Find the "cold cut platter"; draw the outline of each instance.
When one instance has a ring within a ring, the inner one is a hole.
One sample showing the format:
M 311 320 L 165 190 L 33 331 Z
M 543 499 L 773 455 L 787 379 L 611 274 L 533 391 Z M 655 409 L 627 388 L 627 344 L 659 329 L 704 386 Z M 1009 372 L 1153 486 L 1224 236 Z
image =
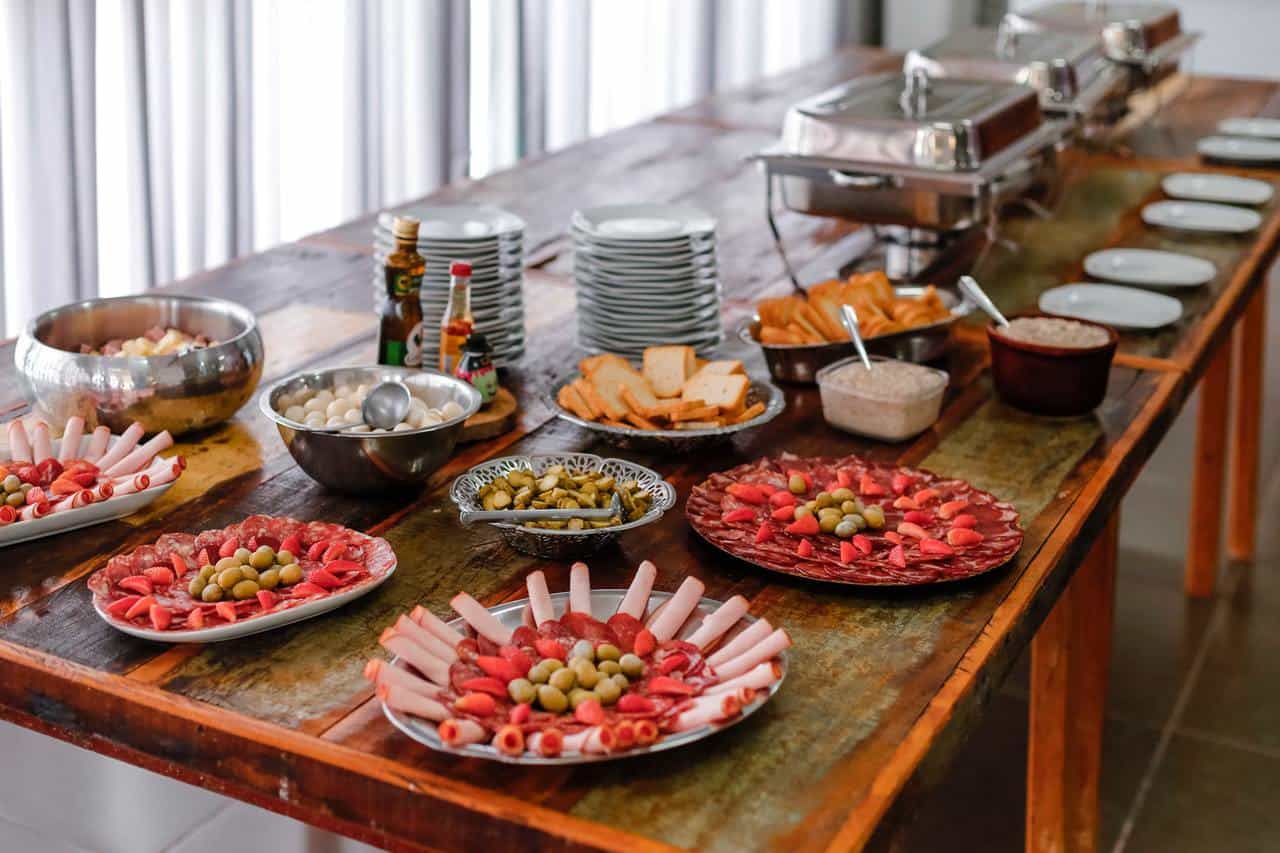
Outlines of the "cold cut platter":
M 702 538 L 726 553 L 765 569 L 820 581 L 869 586 L 910 586 L 963 580 L 1005 565 L 1017 552 L 1024 538 L 1015 508 L 962 480 L 943 478 L 930 472 L 848 456 L 841 458 L 784 457 L 763 459 L 713 475 L 693 488 L 686 506 L 687 519 Z
M 372 591 L 390 577 L 396 568 L 396 557 L 387 541 L 328 522 L 310 522 L 256 515 L 222 529 L 163 535 L 154 543 L 114 557 L 88 580 L 97 613 L 114 628 L 140 638 L 164 642 L 208 642 L 236 638 L 268 630 L 324 613 Z
M 450 602 L 461 618 L 446 623 L 421 606 L 403 616 L 379 638 L 393 660 L 371 659 L 366 669 L 389 720 L 406 735 L 436 750 L 516 764 L 578 764 L 665 750 L 695 742 L 754 713 L 777 692 L 786 673 L 787 632 L 747 615 L 748 602 L 737 595 L 722 604 L 702 597 L 703 584 L 687 577 L 674 594 L 651 590 L 658 570 L 647 561 L 640 566 L 628 590 L 591 590 L 587 565 L 577 562 L 570 571 L 570 591 L 550 594 L 541 570 L 527 577 L 528 598 L 487 609 L 464 592 Z
M 51 439 L 48 423 L 36 422 L 28 429 L 21 420 L 10 421 L 6 428 L 7 447 L 0 451 L 0 547 L 83 527 L 132 514 L 164 494 L 186 467 L 183 458 L 158 456 L 174 444 L 169 432 L 162 432 L 144 442 L 142 425 L 132 424 L 121 436 L 113 436 L 104 425 L 85 435 L 83 418 L 71 417 L 64 426 L 62 439 Z

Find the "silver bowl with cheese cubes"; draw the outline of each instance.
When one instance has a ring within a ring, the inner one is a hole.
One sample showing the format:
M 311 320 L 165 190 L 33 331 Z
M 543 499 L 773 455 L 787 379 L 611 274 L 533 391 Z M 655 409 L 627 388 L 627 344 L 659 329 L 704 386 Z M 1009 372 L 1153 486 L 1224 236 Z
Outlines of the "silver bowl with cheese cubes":
M 481 407 L 480 393 L 465 381 L 435 371 L 412 368 L 373 366 L 338 368 L 294 374 L 274 384 L 260 396 L 260 410 L 275 423 L 289 453 L 309 476 L 331 489 L 351 493 L 369 493 L 422 485 L 452 455 L 465 421 Z M 403 383 L 411 393 L 409 414 L 391 430 L 375 429 L 362 422 L 361 405 L 370 388 L 386 380 Z
M 767 424 L 784 410 L 784 394 L 771 383 L 749 377 L 740 361 L 730 359 L 704 360 L 689 346 L 665 345 L 646 348 L 639 366 L 616 354 L 595 355 L 580 360 L 576 373 L 559 381 L 552 389 L 551 401 L 560 417 L 599 434 L 606 442 L 622 448 L 658 452 L 685 452 L 731 439 L 734 434 Z

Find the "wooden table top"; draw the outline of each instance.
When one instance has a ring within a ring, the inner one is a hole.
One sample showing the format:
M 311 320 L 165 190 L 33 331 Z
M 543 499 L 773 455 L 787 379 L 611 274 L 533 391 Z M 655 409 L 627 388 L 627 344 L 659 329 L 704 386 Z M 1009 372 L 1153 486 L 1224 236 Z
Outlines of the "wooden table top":
M 888 838 L 947 760 L 1050 608 L 1182 405 L 1213 346 L 1222 341 L 1277 250 L 1280 213 L 1273 201 L 1256 236 L 1175 241 L 1143 228 L 1136 215 L 1169 169 L 1198 168 L 1193 141 L 1225 115 L 1278 114 L 1280 91 L 1272 82 L 1177 78 L 1155 130 L 1148 121 L 1122 130 L 1123 149 L 1074 152 L 1064 162 L 1063 188 L 1049 220 L 1011 215 L 1003 229 L 1022 249 L 990 254 L 976 273 L 1002 305 L 1029 308 L 1044 288 L 1077 279 L 1086 252 L 1110 245 L 1185 246 L 1220 265 L 1216 280 L 1183 299 L 1187 314 L 1174 330 L 1126 339 L 1096 417 L 1050 421 L 1021 414 L 993 398 L 979 329 L 962 330 L 947 361 L 953 383 L 937 427 L 908 444 L 885 446 L 826 428 L 812 389 L 786 388 L 787 410 L 777 421 L 714 453 L 663 459 L 608 449 L 586 432 L 553 417 L 541 395 L 575 361 L 566 223 L 575 206 L 639 199 L 693 202 L 717 216 L 726 326 L 734 330 L 756 299 L 788 288 L 763 222 L 763 178 L 742 158 L 772 140 L 787 104 L 825 86 L 899 60 L 878 50 L 850 49 L 829 60 L 432 195 L 435 201 L 484 201 L 502 205 L 526 218 L 529 355 L 506 379 L 523 404 L 518 428 L 501 438 L 462 448 L 420 494 L 359 500 L 328 493 L 298 469 L 253 403 L 208 436 L 178 442 L 190 468 L 167 495 L 136 516 L 9 549 L 0 580 L 0 716 L 84 746 L 386 847 L 478 847 L 491 843 L 564 848 L 842 848 Z M 749 721 L 683 750 L 582 768 L 518 768 L 439 755 L 404 738 L 387 723 L 360 674 L 382 628 L 417 602 L 446 614 L 448 597 L 464 588 L 491 604 L 523 596 L 523 576 L 535 567 L 548 570 L 552 588 L 567 588 L 567 568 L 514 553 L 490 529 L 461 529 L 446 493 L 451 478 L 482 459 L 514 452 L 580 450 L 632 457 L 661 471 L 684 496 L 705 475 L 764 455 L 864 453 L 962 477 L 1016 504 L 1026 529 L 1025 545 L 1010 566 L 976 581 L 945 588 L 874 593 L 782 580 L 723 557 L 697 542 L 679 510 L 590 560 L 596 585 L 621 584 L 643 558 L 658 564 L 658 588 L 673 590 L 687 573 L 703 579 L 712 598 L 741 593 L 796 641 L 789 679 L 773 701 Z M 110 556 L 153 540 L 163 531 L 216 528 L 257 512 L 339 522 L 387 537 L 400 557 L 396 577 L 377 592 L 322 618 L 222 645 L 170 647 L 129 639 L 95 616 L 84 580 Z M 170 286 L 172 290 L 233 298 L 257 311 L 268 343 L 264 384 L 299 369 L 373 361 L 375 328 L 368 283 L 371 249 L 366 219 L 246 258 Z M 855 225 L 785 213 L 779 221 L 803 280 L 827 277 L 866 243 Z M 0 412 L 25 412 L 12 367 L 0 369 Z M 763 374 L 759 355 L 732 341 L 725 348 Z

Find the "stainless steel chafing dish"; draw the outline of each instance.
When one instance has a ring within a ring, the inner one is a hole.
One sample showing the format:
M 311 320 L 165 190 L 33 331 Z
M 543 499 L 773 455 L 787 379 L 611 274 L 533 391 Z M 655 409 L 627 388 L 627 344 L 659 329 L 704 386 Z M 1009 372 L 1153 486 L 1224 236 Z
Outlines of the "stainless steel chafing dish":
M 1039 92 L 1041 106 L 1046 114 L 1066 117 L 1084 122 L 1110 119 L 1122 111 L 1126 74 L 1106 57 L 1097 35 L 1074 32 L 1023 31 L 1006 24 L 998 28 L 976 28 L 958 31 L 927 47 L 908 51 L 904 61 L 904 73 L 922 69 L 932 78 L 948 77 L 1029 85 Z
M 1070 130 L 1069 122 L 1045 120 L 1036 91 L 1023 85 L 930 77 L 919 67 L 908 74 L 880 74 L 858 78 L 799 103 L 787 112 L 780 144 L 754 156 L 765 165 L 767 217 L 781 256 L 787 260 L 773 216 L 773 196 L 777 182 L 785 206 L 801 213 L 845 218 L 875 226 L 887 245 L 886 272 L 894 279 L 910 278 L 927 268 L 956 235 L 993 223 L 1000 203 L 1022 195 L 1052 174 L 1054 147 Z M 798 281 L 787 261 L 788 273 L 798 289 Z
M 1100 39 L 1105 55 L 1114 62 L 1130 70 L 1130 89 L 1138 89 L 1176 69 L 1180 57 L 1198 40 L 1199 34 L 1182 31 L 1179 12 L 1175 6 L 1157 3 L 1127 2 L 1084 2 L 1070 0 L 1066 2 L 1053 2 L 1024 11 L 1005 15 L 1003 24 L 1011 30 L 1025 32 L 1083 33 Z

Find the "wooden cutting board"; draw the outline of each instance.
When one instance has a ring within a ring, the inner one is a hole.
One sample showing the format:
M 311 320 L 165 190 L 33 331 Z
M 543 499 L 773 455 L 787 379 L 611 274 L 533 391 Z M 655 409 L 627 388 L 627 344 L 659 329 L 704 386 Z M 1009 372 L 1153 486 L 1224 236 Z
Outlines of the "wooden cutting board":
M 493 400 L 466 421 L 459 439 L 460 442 L 471 442 L 489 439 L 509 431 L 515 427 L 518 413 L 517 402 L 513 394 L 504 388 L 499 388 Z

